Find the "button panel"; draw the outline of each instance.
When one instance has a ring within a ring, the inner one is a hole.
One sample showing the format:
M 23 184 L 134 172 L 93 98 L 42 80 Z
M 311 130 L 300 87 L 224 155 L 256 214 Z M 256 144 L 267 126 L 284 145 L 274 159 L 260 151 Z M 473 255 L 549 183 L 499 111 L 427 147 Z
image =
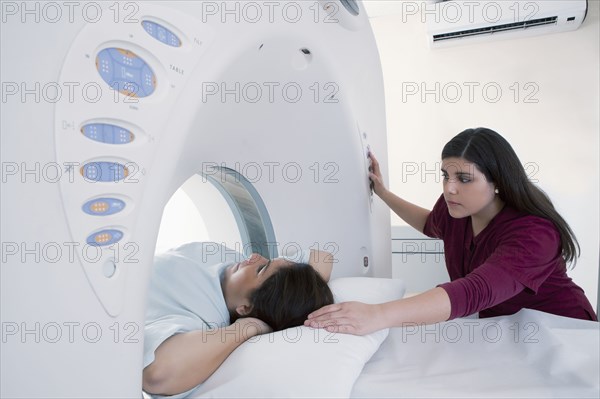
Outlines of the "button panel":
M 85 137 L 95 141 L 110 144 L 130 144 L 134 139 L 133 133 L 126 129 L 115 125 L 104 123 L 92 123 L 82 126 L 81 131 Z
M 172 32 L 168 29 L 161 25 L 151 21 L 145 20 L 141 22 L 145 31 L 151 36 L 157 40 L 167 45 L 174 47 L 180 47 L 182 43 L 180 39 Z
M 204 62 L 206 51 L 214 41 L 219 30 L 210 24 L 199 24 L 196 16 L 165 4 L 140 1 L 137 21 L 115 23 L 111 18 L 103 18 L 72 31 L 72 36 L 57 78 L 61 86 L 74 82 L 96 84 L 101 91 L 93 99 L 78 96 L 72 101 L 57 101 L 54 105 L 54 139 L 57 164 L 65 165 L 67 173 L 75 166 L 75 179 L 60 179 L 60 191 L 71 240 L 84 246 L 99 245 L 98 249 L 127 250 L 129 238 L 139 220 L 138 210 L 145 191 L 146 173 L 152 166 L 163 135 L 169 134 L 162 128 L 170 123 L 173 110 L 193 75 L 189 73 Z M 122 267 L 117 260 L 109 261 L 113 251 L 98 251 L 96 259 L 90 259 L 85 252 L 77 255 L 75 262 L 80 263 L 92 289 L 109 316 L 118 317 L 126 304 L 127 275 L 133 271 Z
M 156 87 L 156 76 L 148 64 L 134 52 L 120 48 L 106 48 L 99 52 L 96 58 L 96 67 L 102 78 L 106 83 L 114 89 L 127 96 L 134 97 L 145 97 L 151 95 L 154 91 Z
M 118 242 L 123 238 L 123 234 L 120 230 L 114 229 L 107 229 L 92 234 L 86 239 L 87 244 L 97 246 L 107 246 Z
M 90 215 L 99 216 L 107 216 L 115 214 L 121 212 L 125 207 L 125 202 L 119 199 L 113 198 L 96 198 L 98 199 L 91 200 L 85 203 L 82 208 L 84 212 Z
M 121 164 L 114 162 L 108 162 L 102 161 L 100 162 L 91 162 L 84 165 L 80 171 L 83 177 L 87 180 L 95 182 L 117 182 L 123 179 L 129 175 L 129 171 L 127 167 Z

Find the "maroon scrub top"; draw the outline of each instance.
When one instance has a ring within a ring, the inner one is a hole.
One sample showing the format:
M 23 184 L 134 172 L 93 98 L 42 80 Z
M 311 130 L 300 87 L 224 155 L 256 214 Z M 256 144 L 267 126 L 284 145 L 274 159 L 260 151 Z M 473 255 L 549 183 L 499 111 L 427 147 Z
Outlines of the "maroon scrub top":
M 424 228 L 425 235 L 443 240 L 446 265 L 451 282 L 439 285 L 448 293 L 451 304 L 451 314 L 449 319 L 466 316 L 478 312 L 481 318 L 514 314 L 524 307 L 563 316 L 582 319 L 597 320 L 597 316 L 582 289 L 567 275 L 565 262 L 561 255 L 560 236 L 552 222 L 546 219 L 521 212 L 506 205 L 475 238 L 470 217 L 454 218 L 449 214 L 447 205 L 442 194 L 429 215 Z

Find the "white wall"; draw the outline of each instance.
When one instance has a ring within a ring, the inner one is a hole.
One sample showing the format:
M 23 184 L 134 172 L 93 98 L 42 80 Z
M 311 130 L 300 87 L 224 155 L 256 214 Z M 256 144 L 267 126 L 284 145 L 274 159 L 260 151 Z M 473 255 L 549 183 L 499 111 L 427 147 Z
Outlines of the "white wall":
M 600 45 L 599 18 L 600 1 L 591 1 L 587 19 L 578 31 L 442 49 L 430 50 L 426 38 L 426 27 L 421 15 L 403 15 L 400 1 L 368 1 L 366 5 L 379 48 L 385 80 L 390 168 L 390 188 L 406 199 L 430 208 L 441 193 L 441 180 L 439 176 L 439 158 L 442 147 L 450 139 L 465 128 L 483 126 L 496 130 L 510 142 L 531 175 L 549 195 L 559 211 L 570 224 L 579 239 L 582 254 L 576 267 L 569 275 L 585 290 L 594 307 L 597 300 L 599 253 L 599 96 Z M 436 82 L 440 87 L 437 103 L 434 95 L 407 95 L 406 89 L 415 85 L 435 91 Z M 391 225 L 403 225 L 403 221 L 393 215 Z M 471 97 L 466 84 L 478 84 Z M 492 101 L 497 87 L 503 91 L 497 101 Z M 456 87 L 462 87 L 462 97 L 457 99 Z M 487 83 L 490 89 L 486 94 L 482 89 Z M 520 94 L 518 101 L 514 97 L 518 87 Z

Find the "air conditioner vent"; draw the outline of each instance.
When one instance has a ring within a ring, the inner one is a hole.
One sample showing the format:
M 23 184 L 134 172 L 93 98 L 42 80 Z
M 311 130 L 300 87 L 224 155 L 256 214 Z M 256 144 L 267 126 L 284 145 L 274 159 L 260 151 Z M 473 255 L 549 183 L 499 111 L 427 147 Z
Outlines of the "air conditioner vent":
M 456 39 L 466 37 L 484 35 L 507 31 L 522 29 L 527 29 L 532 27 L 556 24 L 558 17 L 554 16 L 555 17 L 548 17 L 506 24 L 485 27 L 481 28 L 457 31 L 441 34 L 433 35 L 433 41 L 435 42 L 452 39 Z

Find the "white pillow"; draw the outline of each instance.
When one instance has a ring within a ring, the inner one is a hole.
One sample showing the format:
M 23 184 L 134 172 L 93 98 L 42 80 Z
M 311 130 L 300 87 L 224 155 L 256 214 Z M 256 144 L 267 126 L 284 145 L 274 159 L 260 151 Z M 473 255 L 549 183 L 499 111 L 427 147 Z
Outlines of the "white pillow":
M 405 290 L 404 280 L 394 279 L 363 277 L 341 277 L 333 280 L 329 282 L 329 286 L 334 294 L 335 302 L 356 301 L 372 304 L 387 302 L 400 299 L 404 296 Z
M 353 386 L 364 365 L 376 351 L 387 336 L 389 331 L 383 330 L 364 336 L 330 333 L 324 330 L 301 326 L 256 337 L 246 342 L 236 349 L 213 375 L 204 383 L 192 392 L 192 397 L 231 398 L 244 398 L 287 397 L 291 398 L 326 397 L 345 398 L 349 397 Z M 359 277 L 346 277 L 331 281 L 330 285 L 337 302 L 346 301 L 359 301 L 367 303 L 380 303 L 402 298 L 405 288 L 402 280 Z

